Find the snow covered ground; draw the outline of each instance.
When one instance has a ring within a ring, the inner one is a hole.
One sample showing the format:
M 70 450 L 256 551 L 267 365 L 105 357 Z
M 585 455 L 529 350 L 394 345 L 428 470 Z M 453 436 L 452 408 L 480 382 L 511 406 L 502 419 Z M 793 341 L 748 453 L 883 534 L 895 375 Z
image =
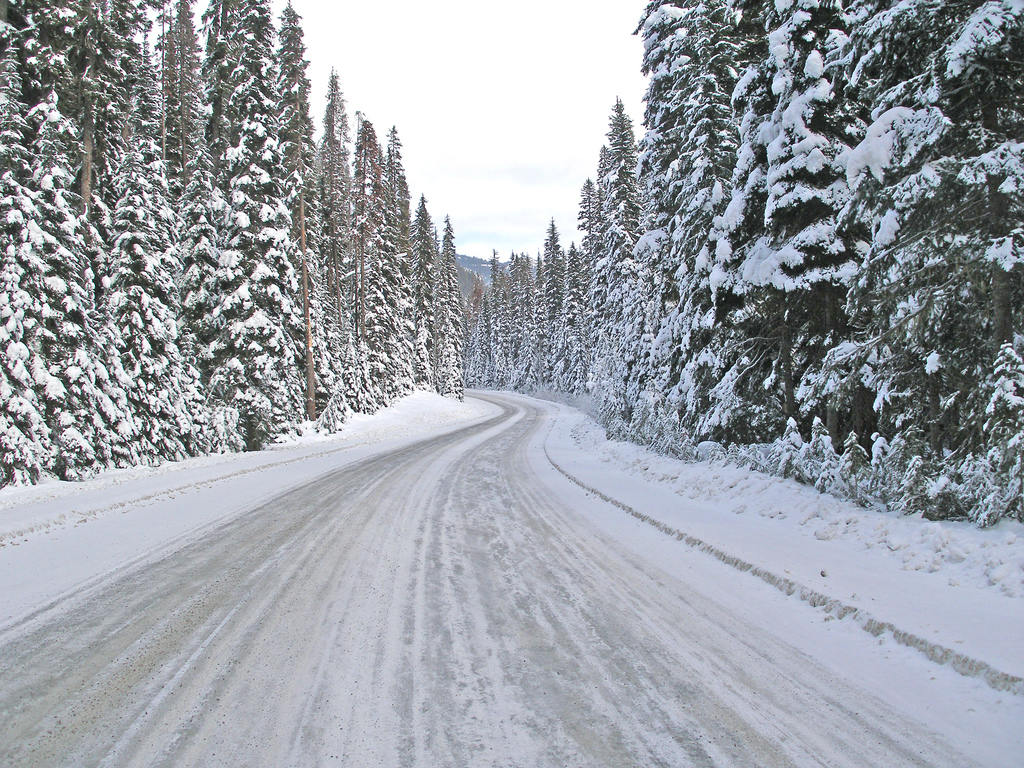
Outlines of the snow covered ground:
M 933 522 L 871 511 L 797 483 L 717 462 L 688 463 L 663 456 L 636 445 L 609 440 L 590 416 L 567 405 L 550 404 L 551 423 L 534 463 L 541 477 L 550 476 L 551 463 L 589 494 L 599 493 L 613 504 L 600 507 L 577 499 L 575 507 L 586 518 L 692 586 L 700 585 L 714 601 L 758 619 L 764 627 L 849 678 L 867 682 L 915 716 L 941 725 L 940 730 L 983 754 L 991 765 L 1021 766 L 1024 744 L 1020 726 L 1024 718 L 1024 525 L 1006 520 L 986 531 L 964 523 Z
M 459 428 L 496 414 L 497 408 L 477 399 L 463 403 L 418 391 L 373 415 L 354 415 L 338 434 L 322 435 L 312 431 L 259 452 L 212 455 L 149 467 L 110 471 L 82 483 L 53 481 L 34 486 L 0 488 L 0 627 L 84 582 L 154 554 L 267 499 L 367 456 L 393 450 L 426 435 Z
M 859 766 L 936 765 L 1020 768 L 1024 745 L 1024 587 L 1024 530 L 1006 522 L 991 531 L 884 515 L 819 495 L 814 489 L 721 464 L 686 464 L 605 439 L 598 425 L 574 408 L 505 393 L 472 393 L 465 405 L 419 393 L 372 417 L 356 417 L 339 436 L 302 438 L 261 453 L 210 457 L 154 468 L 109 473 L 83 484 L 54 483 L 0 492 L 0 763 L 16 765 L 235 765 L 557 765 Z

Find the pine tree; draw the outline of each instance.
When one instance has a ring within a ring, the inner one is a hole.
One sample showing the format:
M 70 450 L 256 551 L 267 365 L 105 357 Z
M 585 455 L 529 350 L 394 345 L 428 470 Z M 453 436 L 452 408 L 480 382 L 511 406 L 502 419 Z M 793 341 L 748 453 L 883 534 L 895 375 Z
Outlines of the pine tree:
M 770 52 L 764 60 L 754 61 L 736 89 L 745 110 L 741 126 L 741 144 L 729 207 L 717 221 L 715 261 L 710 280 L 718 318 L 727 318 L 733 336 L 725 355 L 744 369 L 742 398 L 752 405 L 742 415 L 747 435 L 764 437 L 779 430 L 786 419 L 798 417 L 797 393 L 803 376 L 810 386 L 819 377 L 824 356 L 846 327 L 841 311 L 847 285 L 857 270 L 853 235 L 842 228 L 839 216 L 849 197 L 842 163 L 848 140 L 858 129 L 849 104 L 835 104 L 837 71 L 826 72 L 826 62 L 845 38 L 845 19 L 837 4 L 799 1 L 791 6 L 768 7 L 765 16 Z M 824 405 L 830 430 L 837 441 L 841 435 L 835 401 L 805 403 L 805 408 Z M 777 394 L 768 400 L 756 394 L 768 386 Z
M 134 462 L 162 459 L 177 460 L 196 450 L 199 441 L 194 416 L 201 408 L 193 373 L 179 351 L 177 326 L 178 302 L 175 280 L 180 270 L 173 229 L 174 218 L 167 199 L 169 193 L 158 146 L 150 138 L 136 134 L 130 149 L 122 157 L 113 182 L 119 198 L 113 214 L 114 245 L 111 260 L 112 270 L 106 308 L 112 324 L 118 331 L 115 338 L 116 355 L 127 377 L 124 386 L 136 429 L 131 438 L 131 456 Z
M 231 41 L 238 29 L 241 0 L 211 0 L 202 16 L 203 30 L 206 37 L 201 72 L 205 92 L 202 101 L 206 109 L 207 117 L 205 128 L 205 138 L 218 180 L 222 177 L 222 166 L 230 141 L 230 121 L 227 115 L 233 72 L 233 62 L 237 54 L 231 50 Z
M 39 352 L 47 370 L 34 373 L 56 451 L 49 468 L 58 478 L 66 480 L 80 479 L 113 462 L 118 432 L 131 432 L 130 415 L 125 412 L 125 398 L 97 358 L 97 350 L 102 349 L 91 301 L 92 271 L 86 256 L 86 228 L 80 216 L 80 201 L 74 191 L 75 178 L 68 161 L 73 133 L 70 124 L 58 110 L 55 93 L 28 113 L 28 122 L 35 149 L 32 159 L 31 178 L 25 183 L 32 191 L 39 217 L 25 245 L 43 263 L 45 279 L 40 280 L 38 295 L 42 300 Z
M 592 374 L 595 392 L 601 404 L 602 418 L 610 425 L 628 424 L 631 418 L 631 408 L 625 397 L 625 388 L 631 366 L 635 363 L 636 343 L 641 335 L 645 309 L 642 305 L 646 280 L 632 254 L 640 233 L 640 198 L 636 179 L 637 149 L 631 122 L 621 101 L 617 99 L 610 121 L 607 146 L 603 151 L 599 165 L 600 231 L 594 274 L 592 303 L 596 318 L 596 333 Z
M 600 197 L 597 187 L 591 179 L 587 179 L 581 189 L 577 227 L 583 234 L 580 253 L 581 263 L 580 274 L 586 297 L 585 302 L 588 310 L 585 316 L 582 331 L 582 338 L 587 350 L 585 369 L 581 372 L 583 389 L 589 391 L 593 389 L 592 371 L 598 324 L 603 321 L 603 311 L 599 312 L 597 308 L 603 298 L 603 286 L 598 284 L 595 273 L 598 260 L 598 246 L 601 230 L 601 214 Z M 607 149 L 603 147 L 601 155 L 602 161 L 606 157 Z
M 323 123 L 323 134 L 317 150 L 316 204 L 317 226 L 308 234 L 320 260 L 320 276 L 314 282 L 322 312 L 327 358 L 330 365 L 330 389 L 323 390 L 329 396 L 338 387 L 346 369 L 347 351 L 353 349 L 351 336 L 353 329 L 351 310 L 352 281 L 350 271 L 350 212 L 351 170 L 349 166 L 349 132 L 347 115 L 337 73 L 332 71 L 329 83 L 327 101 Z M 318 404 L 318 410 L 327 406 L 325 400 Z
M 31 192 L 25 185 L 31 174 L 31 160 L 24 144 L 29 129 L 20 100 L 20 83 L 14 64 L 14 52 L 10 46 L 13 29 L 3 21 L 0 30 L 6 46 L 0 57 L 0 217 L 5 243 L 0 260 L 0 485 L 35 483 L 52 459 L 53 451 L 42 399 L 37 394 L 37 379 L 47 384 L 49 377 L 39 353 L 39 336 L 43 313 L 41 278 L 46 267 L 31 245 L 32 228 L 40 216 Z
M 437 364 L 435 370 L 435 390 L 442 395 L 463 400 L 464 383 L 462 359 L 464 334 L 462 326 L 463 309 L 457 274 L 454 234 L 450 219 L 446 216 L 443 239 L 438 266 L 435 293 L 435 320 L 437 331 Z
M 644 201 L 644 235 L 636 251 L 650 277 L 653 300 L 639 363 L 631 377 L 631 398 L 649 397 L 670 411 L 670 425 L 680 420 L 690 428 L 705 414 L 714 358 L 705 351 L 714 347 L 714 322 L 709 277 L 713 217 L 722 211 L 737 149 L 736 125 L 730 102 L 740 64 L 734 13 L 725 3 L 695 4 L 672 2 L 650 2 L 640 24 L 645 43 L 644 72 L 650 76 L 645 121 L 648 131 L 641 143 L 639 165 Z
M 299 263 L 292 265 L 300 275 L 300 294 L 294 298 L 302 307 L 303 325 L 301 336 L 293 341 L 303 351 L 306 416 L 311 421 L 316 419 L 317 378 L 326 379 L 329 387 L 333 378 L 328 359 L 327 339 L 321 337 L 314 340 L 313 314 L 322 315 L 321 307 L 314 308 L 314 271 L 310 266 L 315 257 L 308 243 L 307 213 L 315 201 L 313 175 L 315 156 L 312 120 L 309 103 L 310 84 L 306 72 L 310 63 L 306 60 L 301 20 L 289 1 L 281 16 L 280 43 L 277 58 L 280 67 L 278 88 L 280 93 L 281 139 L 284 150 L 285 166 L 289 173 L 287 197 L 293 225 L 292 239 L 299 244 Z
M 16 67 L 19 75 L 22 103 L 26 109 L 30 109 L 54 96 L 65 101 L 67 106 L 71 103 L 74 84 L 70 54 L 74 50 L 72 36 L 74 28 L 66 22 L 76 13 L 70 0 L 18 0 L 18 2 L 8 2 L 0 12 L 8 24 L 5 42 L 16 50 Z
M 352 196 L 352 217 L 354 304 L 354 324 L 356 335 L 363 345 L 367 342 L 367 311 L 368 274 L 384 249 L 383 234 L 385 199 L 383 189 L 383 157 L 371 122 L 362 117 L 359 122 L 354 160 Z
M 543 357 L 543 384 L 548 387 L 558 389 L 565 374 L 566 355 L 568 343 L 565 324 L 566 262 L 565 254 L 559 242 L 559 235 L 553 218 L 549 225 L 545 241 L 543 260 L 546 268 L 544 289 L 543 346 L 541 353 Z
M 269 438 L 288 430 L 302 412 L 302 387 L 293 339 L 301 335 L 301 317 L 291 299 L 298 292 L 293 266 L 299 256 L 290 235 L 292 223 L 279 170 L 284 164 L 277 110 L 278 101 L 271 49 L 272 28 L 267 0 L 246 0 L 239 5 L 237 24 L 231 31 L 230 97 L 224 109 L 226 125 L 230 126 L 229 146 L 222 161 L 222 186 L 228 190 L 223 244 L 217 278 L 221 298 L 216 314 L 222 327 L 212 349 L 214 369 L 209 389 L 222 403 L 238 408 L 246 449 L 256 450 Z
M 880 429 L 891 434 L 910 421 L 928 424 L 930 455 L 939 459 L 947 450 L 985 453 L 984 398 L 978 396 L 1003 343 L 1013 339 L 1024 297 L 1022 273 L 1024 157 L 1020 143 L 1024 97 L 1014 53 L 1024 45 L 1020 8 L 1008 3 L 959 2 L 937 6 L 916 2 L 893 6 L 866 2 L 854 4 L 858 21 L 847 49 L 847 72 L 862 101 L 870 106 L 872 121 L 861 144 L 852 152 L 846 169 L 855 193 L 848 215 L 870 233 L 870 249 L 848 305 L 859 331 L 854 343 L 832 356 L 837 375 L 868 382 L 879 393 Z
M 517 340 L 516 332 L 522 330 L 524 326 L 516 326 L 516 318 L 513 317 L 510 296 L 513 277 L 502 268 L 495 253 L 491 266 L 491 284 L 488 298 L 490 322 L 490 337 L 488 341 L 490 364 L 489 377 L 492 388 L 507 389 L 515 379 Z M 513 253 L 509 265 L 510 270 L 518 257 Z
M 394 253 L 405 254 L 409 252 L 411 231 L 411 199 L 402 159 L 402 143 L 394 126 L 389 132 L 384 167 L 384 189 L 387 200 L 386 221 L 388 249 Z
M 560 390 L 577 396 L 585 393 L 589 371 L 590 351 L 589 341 L 591 334 L 590 330 L 588 297 L 590 281 L 588 263 L 572 242 L 569 249 L 566 260 L 566 284 L 564 317 L 565 339 L 565 359 L 562 378 L 558 384 Z
M 597 262 L 598 243 L 600 232 L 600 198 L 596 187 L 592 180 L 588 178 L 581 189 L 578 219 L 578 228 L 583 234 L 583 239 L 581 245 L 581 253 L 590 265 Z M 607 148 L 603 148 L 603 154 L 607 152 Z
M 466 387 L 479 388 L 492 386 L 486 376 L 488 368 L 490 325 L 489 307 L 486 296 L 487 290 L 481 277 L 474 273 L 466 305 L 466 319 L 465 323 L 467 330 L 466 348 L 464 354 L 464 366 Z
M 200 371 L 203 383 L 207 383 L 212 373 L 212 359 L 213 345 L 223 326 L 215 310 L 219 304 L 218 269 L 222 244 L 220 227 L 225 215 L 226 203 L 213 177 L 213 167 L 204 143 L 194 134 L 197 146 L 186 167 L 186 174 L 189 180 L 182 194 L 180 205 L 182 219 L 180 245 L 182 275 L 179 288 L 182 329 L 181 346 L 186 355 L 192 360 Z
M 193 0 L 179 0 L 175 3 L 162 0 L 158 17 L 159 37 L 157 50 L 160 56 L 161 90 L 161 142 L 162 156 L 171 185 L 172 197 L 179 198 L 188 181 L 187 168 L 189 161 L 200 149 L 198 129 L 200 121 L 200 66 L 198 37 L 194 27 Z
M 346 274 L 349 244 L 351 177 L 348 152 L 349 132 L 347 115 L 337 72 L 332 70 L 323 122 L 323 135 L 318 150 L 318 208 L 322 227 L 316 238 L 316 249 L 321 255 L 327 275 L 327 288 L 333 310 L 340 324 L 345 311 L 343 304 L 344 286 L 348 279 Z
M 414 379 L 417 386 L 432 387 L 434 381 L 432 360 L 434 355 L 435 339 L 434 297 L 435 285 L 435 265 L 439 259 L 433 234 L 434 226 L 426 206 L 426 198 L 421 196 L 412 227 L 411 242 L 411 253 L 414 271 L 413 276 L 414 303 L 413 307 L 414 333 Z
M 1005 516 L 1024 519 L 1024 361 L 1011 344 L 1006 343 L 1001 348 L 992 377 L 991 396 L 985 411 L 986 418 L 985 431 L 989 436 L 990 446 L 987 458 L 1001 479 L 998 484 L 1001 497 L 997 503 L 988 505 L 978 516 L 982 523 L 993 523 Z
M 142 0 L 118 0 L 111 2 L 86 0 L 71 6 L 72 13 L 62 19 L 70 45 L 68 56 L 72 78 L 69 92 L 61 95 L 64 112 L 80 126 L 81 147 L 80 193 L 85 211 L 91 216 L 96 197 L 109 209 L 115 202 L 112 186 L 113 165 L 122 154 L 133 92 L 137 91 L 145 76 L 142 70 L 148 65 L 141 45 L 149 30 L 149 20 Z M 103 264 L 96 264 L 99 278 L 105 274 Z
M 352 202 L 355 279 L 355 326 L 358 356 L 367 372 L 367 390 L 371 411 L 383 406 L 411 386 L 411 369 L 406 376 L 401 376 L 396 368 L 404 363 L 398 350 L 404 333 L 403 308 L 395 313 L 393 303 L 400 300 L 400 265 L 386 238 L 386 223 L 388 200 L 384 182 L 385 159 L 371 122 L 363 117 L 358 130 L 355 155 Z
M 390 319 L 394 326 L 390 332 L 388 355 L 390 359 L 390 375 L 394 396 L 400 396 L 411 390 L 415 382 L 415 326 L 413 321 L 414 303 L 411 254 L 410 250 L 411 224 L 410 193 L 402 160 L 401 143 L 396 128 L 392 127 L 389 135 L 383 170 L 383 192 L 385 197 L 384 246 L 381 271 Z
M 512 374 L 516 377 L 510 384 L 513 388 L 531 391 L 544 385 L 547 319 L 546 298 L 547 270 L 542 254 L 538 253 L 535 263 L 524 251 L 519 256 L 515 265 L 510 265 L 510 270 L 507 291 L 504 297 L 507 306 L 503 312 L 513 330 Z
M 490 283 L 483 299 L 480 328 L 482 353 L 480 381 L 484 386 L 495 388 L 503 386 L 501 379 L 506 369 L 506 351 L 509 323 L 505 322 L 504 311 L 501 296 L 505 288 L 506 275 L 500 263 L 497 250 L 493 250 L 489 266 Z M 511 258 L 516 258 L 514 253 Z

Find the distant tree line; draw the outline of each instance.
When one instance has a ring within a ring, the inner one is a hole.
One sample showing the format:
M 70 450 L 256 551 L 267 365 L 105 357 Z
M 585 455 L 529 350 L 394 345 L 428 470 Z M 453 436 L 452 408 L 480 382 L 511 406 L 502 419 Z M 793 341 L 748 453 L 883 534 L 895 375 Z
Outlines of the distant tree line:
M 587 385 L 586 373 L 589 357 L 589 267 L 573 244 L 567 252 L 562 248 L 556 225 L 552 220 L 542 255 L 533 260 L 528 254 L 514 254 L 507 264 L 500 264 L 496 251 L 492 259 L 489 287 L 477 280 L 467 302 L 466 380 L 467 386 L 522 390 L 545 388 L 568 392 L 584 392 Z
M 62 479 L 80 479 L 101 468 L 161 462 L 214 451 L 256 449 L 308 419 L 333 430 L 353 411 L 369 412 L 418 387 L 461 398 L 462 299 L 457 285 L 454 236 L 449 223 L 440 239 L 422 197 L 414 221 L 398 135 L 393 128 L 382 145 L 371 122 L 357 113 L 354 147 L 338 76 L 332 72 L 320 138 L 315 141 L 301 19 L 289 3 L 275 30 L 268 0 L 211 0 L 197 32 L 191 0 L 0 0 L 0 225 L 4 237 L 0 275 L 0 484 L 36 482 L 45 472 Z
M 884 501 L 894 510 L 992 523 L 1005 516 L 1024 518 L 1024 372 L 1021 315 L 1024 298 L 1024 8 L 1007 0 L 851 0 L 656 0 L 648 4 L 637 31 L 643 37 L 647 132 L 637 145 L 621 104 L 616 105 L 594 182 L 585 184 L 580 216 L 583 246 L 565 270 L 589 276 L 583 320 L 534 326 L 531 363 L 502 364 L 524 325 L 494 318 L 517 280 L 511 274 L 477 302 L 468 344 L 467 374 L 469 382 L 526 389 L 549 386 L 593 395 L 610 435 L 644 442 L 680 456 L 720 455 L 866 502 Z M 530 296 L 499 311 L 535 318 L 545 298 L 547 255 Z M 551 333 L 585 328 L 580 358 L 549 342 Z M 553 379 L 553 368 L 567 363 L 574 371 Z

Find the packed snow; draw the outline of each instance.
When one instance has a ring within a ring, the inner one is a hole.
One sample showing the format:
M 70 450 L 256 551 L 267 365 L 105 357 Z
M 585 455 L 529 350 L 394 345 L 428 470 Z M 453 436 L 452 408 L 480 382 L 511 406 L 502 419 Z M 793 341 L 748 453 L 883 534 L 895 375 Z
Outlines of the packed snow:
M 1023 735 L 1024 529 L 1005 520 L 990 529 L 883 514 L 830 498 L 806 486 L 717 462 L 684 463 L 606 437 L 589 415 L 572 407 L 505 393 L 470 393 L 465 404 L 419 392 L 372 416 L 355 416 L 340 435 L 305 434 L 260 453 L 224 455 L 111 473 L 77 484 L 54 483 L 0 492 L 0 633 L 17 653 L 34 660 L 46 623 L 65 614 L 86 620 L 83 661 L 116 682 L 121 666 L 133 675 L 162 635 L 143 634 L 108 663 L 89 650 L 109 633 L 136 632 L 134 608 L 115 608 L 123 598 L 182 648 L 104 706 L 111 740 L 83 730 L 80 749 L 99 748 L 112 764 L 129 764 L 163 743 L 187 764 L 203 764 L 207 737 L 227 763 L 266 722 L 279 722 L 278 737 L 259 740 L 258 754 L 327 765 L 336 754 L 363 765 L 405 755 L 412 764 L 478 764 L 482 754 L 526 756 L 521 765 L 561 764 L 583 755 L 680 756 L 680 733 L 698 734 L 709 764 L 740 765 L 753 748 L 770 764 L 887 764 L 957 764 L 928 733 L 935 733 L 980 766 L 1013 768 L 1024 747 Z M 45 673 L 45 664 L 8 678 L 1 695 Z M 244 693 L 255 683 L 268 693 L 256 700 Z M 184 581 L 161 592 L 160 575 Z
M 321 434 L 308 425 L 304 432 L 259 452 L 216 454 L 148 467 L 108 471 L 83 482 L 50 481 L 39 485 L 0 488 L 0 607 L 0 627 L 26 611 L 107 570 L 168 545 L 201 529 L 338 467 L 380 451 L 386 451 L 438 430 L 457 428 L 493 413 L 495 408 L 479 401 L 460 402 L 421 390 L 372 415 L 354 414 L 337 434 Z
M 636 445 L 607 439 L 602 428 L 583 412 L 564 405 L 551 435 L 548 449 L 552 459 L 581 480 L 665 524 L 724 551 L 735 558 L 797 583 L 906 632 L 914 632 L 966 655 L 986 661 L 1011 677 L 1024 678 L 1024 544 L 1024 525 L 1007 519 L 986 530 L 965 522 L 929 522 L 918 516 L 900 516 L 872 510 L 823 494 L 809 486 L 716 461 L 689 463 L 666 457 Z M 1024 695 L 1020 679 L 1010 685 Z
M 717 602 L 747 616 L 846 677 L 872 687 L 880 695 L 933 726 L 989 765 L 1017 766 L 1024 744 L 1018 725 L 1024 716 L 1024 525 L 1006 520 L 984 531 L 969 523 L 931 522 L 868 510 L 798 483 L 717 462 L 683 463 L 630 443 L 609 440 L 589 414 L 564 404 L 557 404 L 534 464 L 541 478 L 552 463 L 590 498 L 595 493 L 613 504 L 597 506 L 575 499 L 576 508 L 592 523 Z

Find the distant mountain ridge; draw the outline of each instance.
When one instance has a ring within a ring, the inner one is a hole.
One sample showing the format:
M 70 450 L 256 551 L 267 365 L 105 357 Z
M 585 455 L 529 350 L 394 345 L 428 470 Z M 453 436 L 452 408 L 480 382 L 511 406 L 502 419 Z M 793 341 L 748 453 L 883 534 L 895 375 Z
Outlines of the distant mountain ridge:
M 485 284 L 490 284 L 490 261 L 481 258 L 457 254 L 456 258 L 456 262 L 458 266 L 467 271 L 478 275 L 484 280 Z
M 457 254 L 456 261 L 460 288 L 464 296 L 468 296 L 473 284 L 474 276 L 480 278 L 485 285 L 490 285 L 490 261 L 476 257 Z

